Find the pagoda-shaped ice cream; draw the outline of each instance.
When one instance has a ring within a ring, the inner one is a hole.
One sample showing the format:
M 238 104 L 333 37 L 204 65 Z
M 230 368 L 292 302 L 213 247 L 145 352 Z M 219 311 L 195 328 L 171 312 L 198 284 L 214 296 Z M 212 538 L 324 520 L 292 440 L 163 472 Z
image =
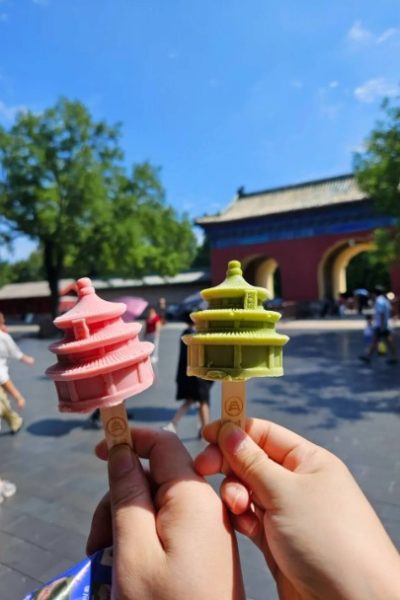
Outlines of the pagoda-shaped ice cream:
M 49 349 L 57 355 L 58 363 L 47 369 L 46 373 L 55 383 L 61 412 L 87 412 L 98 408 L 102 409 L 120 404 L 123 400 L 144 390 L 153 383 L 154 377 L 150 359 L 154 344 L 140 341 L 138 336 L 142 325 L 136 323 L 125 323 L 120 316 L 127 310 L 125 304 L 105 301 L 97 296 L 89 278 L 82 278 L 77 281 L 78 302 L 71 310 L 55 319 L 54 324 L 64 332 L 64 339 L 51 345 Z
M 231 260 L 228 265 L 227 277 L 222 283 L 215 287 L 203 290 L 200 295 L 208 302 L 209 308 L 191 315 L 196 327 L 196 334 L 184 336 L 184 340 L 188 347 L 188 374 L 212 380 L 246 380 L 252 377 L 283 376 L 282 348 L 289 338 L 276 332 L 275 324 L 280 318 L 280 313 L 264 309 L 263 304 L 268 297 L 268 291 L 264 288 L 252 286 L 243 279 L 240 261 Z
M 266 310 L 263 305 L 268 296 L 268 291 L 264 288 L 252 286 L 243 278 L 240 261 L 233 260 L 228 263 L 227 279 L 215 287 L 203 290 L 200 295 L 208 302 L 208 309 L 190 314 L 196 326 L 196 334 L 183 336 L 183 340 L 188 346 L 188 359 L 187 374 L 210 380 L 221 380 L 223 384 L 222 412 L 225 417 L 243 424 L 243 417 L 245 401 L 245 391 L 244 382 L 253 377 L 273 377 L 283 375 L 282 349 L 289 339 L 286 335 L 279 334 L 275 329 L 275 324 L 280 318 L 280 314 L 274 311 Z

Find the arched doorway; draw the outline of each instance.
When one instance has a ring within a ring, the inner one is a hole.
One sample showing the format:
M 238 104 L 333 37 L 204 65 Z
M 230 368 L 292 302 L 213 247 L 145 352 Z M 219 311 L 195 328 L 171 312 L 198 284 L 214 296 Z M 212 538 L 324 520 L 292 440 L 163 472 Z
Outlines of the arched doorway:
M 336 299 L 348 290 L 347 279 L 347 268 L 351 260 L 359 254 L 374 250 L 375 246 L 372 242 L 350 240 L 347 242 L 341 242 L 328 250 L 321 259 L 319 266 L 318 278 L 320 299 Z
M 390 271 L 387 265 L 375 262 L 371 262 L 369 252 L 363 252 L 352 258 L 348 265 L 346 272 L 347 290 L 353 292 L 357 289 L 364 288 L 371 290 L 377 285 L 383 286 L 386 291 L 391 291 L 391 276 Z
M 279 266 L 277 262 L 274 258 L 262 256 L 251 256 L 242 261 L 244 276 L 249 283 L 259 286 L 267 288 L 270 293 L 270 298 L 281 297 L 281 280 Z

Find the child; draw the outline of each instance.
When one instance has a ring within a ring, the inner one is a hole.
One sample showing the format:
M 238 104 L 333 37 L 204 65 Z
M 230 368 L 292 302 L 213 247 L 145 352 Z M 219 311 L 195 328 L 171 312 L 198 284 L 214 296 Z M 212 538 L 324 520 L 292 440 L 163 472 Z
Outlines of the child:
M 369 348 L 372 343 L 374 336 L 374 330 L 372 316 L 368 315 L 366 318 L 366 326 L 364 331 L 364 335 L 365 351 L 367 352 Z M 381 338 L 378 343 L 377 350 L 378 355 L 383 356 L 387 354 L 387 347 L 385 339 Z
M 22 352 L 11 337 L 6 331 L 4 315 L 0 312 L 0 425 L 1 423 L 1 417 L 5 419 L 13 433 L 17 433 L 21 429 L 23 422 L 22 417 L 16 412 L 11 409 L 10 403 L 7 395 L 10 395 L 15 401 L 18 407 L 22 409 L 25 405 L 25 400 L 20 392 L 9 377 L 8 366 L 7 362 L 10 357 L 19 360 L 28 365 L 34 364 L 34 358 Z
M 198 435 L 200 440 L 203 427 L 209 423 L 209 404 L 210 388 L 213 382 L 186 375 L 187 363 L 187 347 L 181 339 L 176 380 L 177 386 L 176 401 L 185 400 L 176 413 L 171 422 L 164 426 L 166 430 L 176 433 L 176 427 L 181 418 L 186 414 L 194 402 L 199 403 L 199 414 L 201 425 Z M 194 327 L 189 313 L 184 314 L 184 321 L 189 325 L 182 334 L 183 335 L 194 333 Z
M 364 344 L 365 350 L 366 352 L 372 342 L 374 336 L 374 332 L 372 320 L 372 316 L 367 314 L 366 319 L 366 325 L 363 334 Z

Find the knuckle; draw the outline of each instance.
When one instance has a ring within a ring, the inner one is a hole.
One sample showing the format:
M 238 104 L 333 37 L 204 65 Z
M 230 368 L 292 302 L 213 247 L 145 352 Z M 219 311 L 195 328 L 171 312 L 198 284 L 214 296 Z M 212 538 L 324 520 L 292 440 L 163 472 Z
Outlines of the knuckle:
M 244 461 L 241 466 L 240 471 L 240 477 L 245 481 L 250 481 L 257 477 L 261 474 L 265 467 L 265 462 L 266 458 L 260 451 L 246 456 Z
M 126 478 L 124 480 L 120 480 L 116 486 L 115 484 L 111 492 L 112 502 L 115 509 L 123 508 L 124 507 L 137 504 L 143 497 L 143 486 L 138 482 L 133 481 Z

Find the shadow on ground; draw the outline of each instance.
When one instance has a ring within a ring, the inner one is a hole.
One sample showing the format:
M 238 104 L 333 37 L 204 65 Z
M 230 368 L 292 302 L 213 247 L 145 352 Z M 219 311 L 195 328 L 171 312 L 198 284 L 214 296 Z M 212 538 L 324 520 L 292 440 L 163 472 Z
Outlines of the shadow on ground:
M 252 403 L 268 406 L 276 411 L 294 415 L 320 414 L 323 419 L 315 423 L 314 427 L 331 428 L 338 426 L 340 420 L 354 421 L 365 418 L 368 413 L 392 413 L 396 418 L 400 417 L 400 371 L 398 365 L 387 365 L 385 357 L 375 357 L 369 367 L 359 361 L 358 356 L 362 351 L 362 343 L 358 336 L 346 336 L 327 332 L 317 335 L 296 337 L 285 347 L 285 378 L 252 380 Z M 341 357 L 340 363 L 337 356 Z
M 45 419 L 31 423 L 26 429 L 30 433 L 37 436 L 42 436 L 61 437 L 68 434 L 73 430 L 77 428 L 88 428 L 88 424 L 87 420 L 77 419 L 73 419 L 65 420 L 52 418 L 54 419 Z
M 74 429 L 92 429 L 93 427 L 89 419 L 89 415 L 85 415 L 85 419 L 62 419 L 52 418 L 40 420 L 29 424 L 26 429 L 30 433 L 37 436 L 61 437 L 67 435 Z M 169 422 L 175 414 L 175 410 L 161 407 L 137 407 L 127 410 L 128 419 L 136 423 Z M 9 432 L 4 432 L 5 436 Z
M 152 406 L 146 406 L 142 407 L 129 408 L 127 411 L 129 419 L 139 423 L 154 422 L 169 422 L 175 414 L 175 410 L 172 408 Z

